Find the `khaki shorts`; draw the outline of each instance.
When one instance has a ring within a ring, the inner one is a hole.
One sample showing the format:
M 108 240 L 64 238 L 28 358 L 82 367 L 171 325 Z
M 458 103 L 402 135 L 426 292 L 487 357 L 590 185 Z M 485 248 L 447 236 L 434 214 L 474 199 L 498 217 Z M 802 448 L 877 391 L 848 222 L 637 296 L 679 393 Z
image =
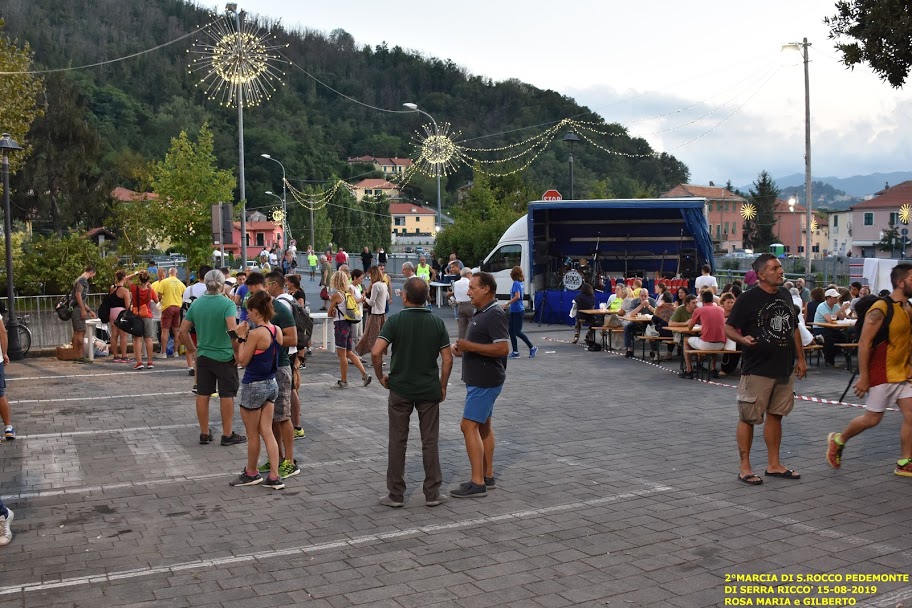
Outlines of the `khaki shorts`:
M 875 413 L 883 413 L 887 407 L 897 403 L 899 400 L 912 398 L 912 385 L 907 382 L 901 382 L 897 383 L 886 383 L 870 387 L 867 396 L 865 410 Z
M 794 376 L 775 378 L 753 375 L 742 375 L 738 387 L 738 404 L 740 421 L 753 425 L 763 423 L 765 413 L 782 416 L 786 416 L 792 411 L 794 404 Z

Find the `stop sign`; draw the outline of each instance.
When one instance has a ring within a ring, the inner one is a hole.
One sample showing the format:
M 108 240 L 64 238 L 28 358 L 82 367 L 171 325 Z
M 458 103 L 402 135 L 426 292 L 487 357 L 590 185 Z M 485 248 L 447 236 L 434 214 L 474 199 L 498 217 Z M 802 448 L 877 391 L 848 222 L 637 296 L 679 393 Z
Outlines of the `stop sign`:
M 545 191 L 543 195 L 541 200 L 546 201 L 558 201 L 562 200 L 562 196 L 557 190 L 553 189 L 548 189 L 550 190 Z

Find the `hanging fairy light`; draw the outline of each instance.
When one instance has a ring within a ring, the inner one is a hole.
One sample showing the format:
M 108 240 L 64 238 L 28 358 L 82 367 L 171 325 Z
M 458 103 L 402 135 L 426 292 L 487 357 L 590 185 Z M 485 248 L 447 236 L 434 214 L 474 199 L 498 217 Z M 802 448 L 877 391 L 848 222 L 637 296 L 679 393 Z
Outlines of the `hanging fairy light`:
M 912 219 L 912 204 L 906 203 L 901 206 L 899 210 L 899 219 L 901 223 L 908 225 Z
M 755 205 L 751 203 L 742 204 L 740 211 L 741 216 L 744 220 L 751 221 L 756 218 L 757 214 L 757 209 Z
M 275 43 L 277 37 L 261 29 L 253 22 L 242 22 L 239 32 L 233 19 L 216 19 L 209 27 L 202 30 L 208 38 L 194 43 L 187 53 L 198 55 L 191 61 L 188 72 L 200 77 L 196 86 L 203 89 L 208 98 L 225 106 L 235 106 L 238 102 L 238 91 L 240 87 L 245 105 L 257 105 L 269 99 L 286 76 L 279 66 L 287 63 L 279 53 L 279 49 L 289 46 Z

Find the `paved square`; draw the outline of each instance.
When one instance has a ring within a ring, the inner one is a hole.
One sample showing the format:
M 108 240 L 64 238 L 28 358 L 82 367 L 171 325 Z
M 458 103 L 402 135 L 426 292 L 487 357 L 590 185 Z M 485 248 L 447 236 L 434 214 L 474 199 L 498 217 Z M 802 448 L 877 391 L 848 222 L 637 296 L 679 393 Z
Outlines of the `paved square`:
M 854 583 L 815 582 L 811 593 L 726 594 L 725 585 L 783 585 L 780 575 L 908 574 L 912 568 L 912 539 L 906 518 L 912 499 L 912 481 L 891 474 L 898 451 L 899 413 L 890 411 L 882 424 L 850 442 L 840 471 L 829 470 L 823 459 L 826 432 L 840 429 L 859 409 L 802 399 L 784 423 L 782 462 L 803 474 L 800 481 L 768 479 L 758 488 L 737 482 L 735 378 L 709 383 L 677 379 L 675 361 L 661 367 L 609 353 L 590 353 L 568 342 L 572 329 L 526 323 L 526 332 L 540 348 L 538 358 L 509 361 L 507 384 L 495 408 L 497 489 L 482 499 L 454 500 L 434 509 L 424 506 L 417 416 L 413 420 L 408 456 L 406 509 L 391 510 L 376 503 L 386 489 L 386 392 L 379 384 L 332 391 L 338 365 L 334 356 L 320 351 L 303 371 L 301 392 L 306 439 L 295 442 L 295 455 L 303 469 L 281 492 L 227 486 L 243 465 L 247 446 L 198 445 L 193 393 L 182 359 L 157 362 L 155 371 L 132 372 L 127 365 L 103 361 L 83 366 L 35 358 L 8 367 L 8 391 L 19 438 L 0 444 L 0 493 L 15 512 L 13 544 L 0 549 L 0 604 L 4 606 L 313 606 L 317 607 L 538 606 L 713 606 L 744 598 L 853 598 L 859 605 L 892 606 L 912 597 L 908 582 L 874 582 L 878 592 L 821 593 L 817 586 Z M 464 390 L 457 358 L 447 400 L 441 405 L 441 455 L 446 489 L 468 479 L 468 464 L 459 427 Z M 811 365 L 809 379 L 795 384 L 801 396 L 837 400 L 851 374 Z M 765 467 L 765 447 L 758 427 L 751 458 L 759 474 Z M 778 582 L 735 582 L 743 574 L 777 574 Z M 221 428 L 214 400 L 210 418 L 215 434 Z M 447 309 L 440 312 L 453 336 L 456 326 Z

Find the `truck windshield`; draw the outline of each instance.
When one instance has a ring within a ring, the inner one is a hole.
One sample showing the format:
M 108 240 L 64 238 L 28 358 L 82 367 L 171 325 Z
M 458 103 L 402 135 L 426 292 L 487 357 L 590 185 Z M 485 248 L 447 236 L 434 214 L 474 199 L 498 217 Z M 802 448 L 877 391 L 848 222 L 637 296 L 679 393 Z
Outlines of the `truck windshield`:
M 493 273 L 505 270 L 511 270 L 512 268 L 521 264 L 522 247 L 518 244 L 503 245 L 493 253 L 485 264 L 485 271 Z

